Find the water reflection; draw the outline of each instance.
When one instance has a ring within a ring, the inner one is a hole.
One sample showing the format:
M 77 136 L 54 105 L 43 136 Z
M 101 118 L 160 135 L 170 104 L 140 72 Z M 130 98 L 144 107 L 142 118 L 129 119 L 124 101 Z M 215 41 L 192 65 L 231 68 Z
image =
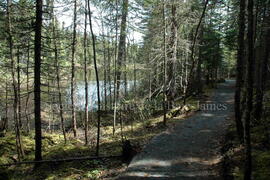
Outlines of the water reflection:
M 76 91 L 75 100 L 76 98 L 75 104 L 75 108 L 82 111 L 85 105 L 85 86 L 84 81 L 79 81 L 81 82 L 77 82 L 75 90 Z M 96 110 L 97 108 L 97 86 L 96 81 L 88 81 L 88 101 L 89 111 L 92 110 Z M 105 97 L 105 89 L 106 87 L 106 91 L 107 97 L 110 96 L 110 92 L 112 93 L 112 97 L 113 97 L 114 91 L 114 84 L 115 83 L 111 82 L 111 86 L 109 82 L 107 82 L 105 87 L 104 81 L 100 81 L 100 89 L 101 101 L 104 101 Z M 67 97 L 66 95 L 66 100 L 67 104 L 71 104 L 71 88 L 69 87 L 66 91 Z M 134 85 L 134 81 L 133 80 L 129 80 L 128 82 L 127 80 L 127 91 L 131 91 Z M 125 89 L 125 86 L 124 81 L 121 81 L 120 86 L 120 93 L 123 94 Z

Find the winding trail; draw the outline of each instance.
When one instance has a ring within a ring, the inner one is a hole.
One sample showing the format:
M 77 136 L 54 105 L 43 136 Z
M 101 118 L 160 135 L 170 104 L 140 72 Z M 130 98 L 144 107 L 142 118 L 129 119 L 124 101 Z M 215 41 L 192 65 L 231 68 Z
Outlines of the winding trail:
M 176 124 L 174 128 L 168 130 L 156 136 L 146 145 L 141 153 L 135 156 L 125 172 L 116 179 L 121 180 L 146 179 L 160 179 L 195 180 L 202 180 L 223 179 L 217 169 L 217 166 L 221 159 L 220 150 L 222 146 L 220 143 L 221 139 L 224 137 L 229 117 L 233 112 L 233 105 L 234 81 L 228 79 L 225 83 L 219 84 L 217 89 L 213 93 L 212 101 L 207 101 L 208 106 L 208 110 L 203 110 L 198 112 L 194 115 Z M 206 107 L 206 104 L 201 104 L 201 108 Z M 218 104 L 219 110 L 216 108 Z

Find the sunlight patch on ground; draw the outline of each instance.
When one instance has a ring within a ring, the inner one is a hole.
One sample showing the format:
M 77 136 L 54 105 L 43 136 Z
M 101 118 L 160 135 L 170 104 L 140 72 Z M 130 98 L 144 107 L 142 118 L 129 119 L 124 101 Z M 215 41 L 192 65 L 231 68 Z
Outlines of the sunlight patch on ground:
M 200 116 L 209 117 L 213 117 L 214 115 L 215 114 L 208 113 L 204 113 Z
M 212 131 L 213 130 L 207 129 L 202 129 L 204 130 L 199 130 L 199 133 L 208 133 Z
M 219 163 L 221 161 L 221 157 L 215 156 L 217 157 L 214 157 L 206 159 L 195 157 L 183 157 L 177 160 L 174 160 L 173 163 L 174 164 L 186 163 L 190 164 L 195 163 L 205 165 L 213 165 Z
M 168 160 L 168 161 L 157 160 L 153 159 L 147 159 L 143 160 L 140 160 L 135 162 L 130 165 L 130 167 L 148 166 L 152 166 L 165 167 L 171 166 L 172 163 L 170 163 L 172 162 Z
M 153 173 L 152 171 L 150 175 L 150 173 L 142 172 L 133 172 L 131 173 L 127 173 L 126 176 L 135 177 L 149 177 L 164 178 L 169 178 L 169 176 L 164 174 L 158 173 Z

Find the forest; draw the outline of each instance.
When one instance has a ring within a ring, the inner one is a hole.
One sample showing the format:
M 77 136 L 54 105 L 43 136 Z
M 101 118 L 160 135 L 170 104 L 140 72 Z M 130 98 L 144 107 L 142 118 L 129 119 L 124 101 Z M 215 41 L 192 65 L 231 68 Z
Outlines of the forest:
M 217 179 L 270 180 L 270 67 L 269 63 L 270 41 L 270 0 L 0 0 L 0 180 L 17 179 L 48 179 L 117 179 L 121 180 L 138 179 L 192 179 L 207 180 Z

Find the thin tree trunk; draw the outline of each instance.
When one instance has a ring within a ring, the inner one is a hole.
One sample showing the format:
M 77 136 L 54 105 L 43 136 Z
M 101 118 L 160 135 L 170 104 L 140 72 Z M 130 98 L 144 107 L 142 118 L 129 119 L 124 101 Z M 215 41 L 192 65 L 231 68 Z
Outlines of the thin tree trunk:
M 167 81 L 166 83 L 167 78 L 166 74 L 168 73 L 166 72 L 167 66 L 167 61 L 166 38 L 166 25 L 165 10 L 166 6 L 165 5 L 165 0 L 163 0 L 163 7 L 162 11 L 163 17 L 163 57 L 164 55 L 163 60 L 163 123 L 165 126 L 167 121 L 166 117 L 167 109 L 167 103 L 166 105 L 167 99 L 167 91 L 166 93 L 167 85 Z
M 100 123 L 101 119 L 100 114 L 100 95 L 99 78 L 97 66 L 96 51 L 96 49 L 95 38 L 92 25 L 92 18 L 90 6 L 90 0 L 88 0 L 88 4 L 89 20 L 91 33 L 92 39 L 93 56 L 95 72 L 96 77 L 97 89 L 98 106 L 97 114 L 98 118 L 98 123 L 97 138 L 96 155 L 97 156 L 99 156 L 99 151 L 100 135 Z
M 36 12 L 35 33 L 35 39 L 34 43 L 35 47 L 34 50 L 35 54 L 34 75 L 34 102 L 35 108 L 34 106 L 35 118 L 35 161 L 39 161 L 42 160 L 42 142 L 41 137 L 42 139 L 41 122 L 41 91 L 40 87 L 41 83 L 41 76 L 40 78 L 41 70 L 40 72 L 41 64 L 41 38 L 42 18 L 42 0 L 36 0 Z M 37 162 L 36 166 L 40 165 Z
M 21 85 L 20 70 L 20 53 L 18 48 L 17 53 L 17 87 L 18 103 L 18 118 L 19 126 L 20 130 L 22 127 L 21 112 L 21 92 L 20 94 L 21 90 Z
M 60 74 L 59 65 L 60 67 L 58 51 L 57 41 L 56 26 L 56 20 L 53 13 L 53 31 L 54 49 L 54 57 L 55 61 L 56 73 L 57 87 L 58 95 L 59 111 L 61 126 L 62 131 L 64 138 L 65 145 L 67 141 L 66 134 L 64 120 L 64 115 L 63 109 L 62 96 L 60 84 Z
M 8 120 L 9 122 L 8 113 L 8 107 L 9 109 L 8 104 L 8 81 L 6 76 L 6 85 L 5 100 L 5 119 L 4 126 L 4 130 L 8 130 Z
M 203 86 L 201 77 L 202 75 L 202 65 L 203 61 L 202 56 L 202 49 L 203 48 L 199 47 L 199 52 L 197 65 L 196 74 L 196 81 L 197 93 L 200 94 L 202 93 L 202 90 Z M 202 46 L 203 32 L 203 25 L 200 29 L 199 40 L 201 42 L 199 42 Z
M 85 89 L 85 119 L 85 145 L 88 145 L 88 123 L 89 119 L 88 108 L 88 74 L 87 67 L 88 63 L 87 58 L 87 7 L 85 6 L 85 13 L 84 36 L 84 40 L 83 44 L 84 48 L 84 71 Z M 85 0 L 85 5 L 87 4 L 87 1 Z
M 131 56 L 133 60 L 133 73 L 134 85 L 133 85 L 135 100 L 137 96 L 136 97 L 137 93 L 137 82 L 135 81 L 137 81 L 136 66 L 136 57 L 134 57 L 133 52 L 132 53 L 131 51 Z M 133 47 L 135 43 L 134 42 L 134 38 L 133 36 L 132 45 Z M 136 53 L 137 49 L 135 49 L 136 51 L 135 52 L 135 56 L 137 52 Z M 130 50 L 132 51 L 132 49 Z
M 51 107 L 51 101 L 50 86 L 51 86 L 50 83 L 50 76 L 49 78 L 50 74 L 50 68 L 48 64 L 47 71 L 47 91 L 48 99 L 47 101 L 49 102 L 47 102 L 50 107 Z M 45 129 L 48 129 L 48 131 L 51 131 L 51 113 L 52 112 L 48 113 L 48 117 L 49 116 L 47 120 L 48 120 L 48 127 Z
M 102 36 L 103 52 L 103 64 L 104 68 L 103 70 L 103 74 L 104 78 L 103 76 L 104 82 L 103 80 L 104 96 L 104 110 L 107 111 L 107 65 L 106 50 L 106 41 L 104 36 L 105 36 L 104 30 L 104 26 L 103 19 L 101 20 L 102 22 L 101 21 L 102 25 Z M 107 56 L 108 58 L 108 55 Z
M 26 75 L 27 76 L 26 79 L 26 88 L 27 94 L 25 108 L 26 122 L 27 120 L 26 124 L 27 122 L 27 133 L 31 132 L 30 131 L 30 126 L 29 111 L 28 112 L 29 104 L 30 93 L 29 90 L 29 72 L 30 56 L 30 41 L 28 41 L 27 52 L 27 60 Z
M 76 45 L 77 41 L 76 37 L 77 19 L 77 0 L 74 0 L 74 4 L 73 27 L 72 47 L 72 51 L 71 68 L 71 102 L 72 120 L 72 125 L 74 137 L 77 137 L 77 124 L 76 120 L 75 103 L 75 61 Z
M 115 46 L 114 63 L 114 110 L 113 127 L 113 136 L 115 133 L 116 127 L 117 111 L 117 100 L 118 102 L 117 93 L 117 68 L 116 70 L 117 66 L 117 60 L 118 44 L 118 0 L 116 0 L 116 24 L 115 22 L 116 27 L 115 42 Z
M 188 81 L 187 88 L 189 88 L 191 81 L 193 77 L 193 72 L 195 65 L 195 61 L 194 54 L 196 42 L 199 31 L 199 29 L 201 25 L 203 19 L 205 15 L 206 10 L 209 2 L 209 0 L 206 0 L 204 4 L 203 12 L 202 13 L 198 24 L 196 28 L 195 33 L 192 44 L 191 51 L 191 55 L 190 55 L 192 63 L 191 62 L 191 66 L 188 76 Z M 186 101 L 187 95 L 187 91 L 184 96 L 184 102 Z
M 16 139 L 16 148 L 19 160 L 19 162 L 24 155 L 21 139 L 19 124 L 18 117 L 18 109 L 19 111 L 18 102 L 18 94 L 16 85 L 15 72 L 15 65 L 13 54 L 13 40 L 12 31 L 10 10 L 12 5 L 11 1 L 7 0 L 7 8 L 8 26 L 8 33 L 9 49 L 11 64 L 12 82 L 14 93 L 14 104 L 13 102 L 14 112 L 15 129 Z
M 112 92 L 111 77 L 111 57 L 110 44 L 110 40 L 108 40 L 107 47 L 108 64 L 108 70 L 107 75 L 108 73 L 109 90 L 109 96 L 110 106 L 110 110 L 112 110 Z M 107 35 L 109 38 L 109 34 L 107 31 Z

